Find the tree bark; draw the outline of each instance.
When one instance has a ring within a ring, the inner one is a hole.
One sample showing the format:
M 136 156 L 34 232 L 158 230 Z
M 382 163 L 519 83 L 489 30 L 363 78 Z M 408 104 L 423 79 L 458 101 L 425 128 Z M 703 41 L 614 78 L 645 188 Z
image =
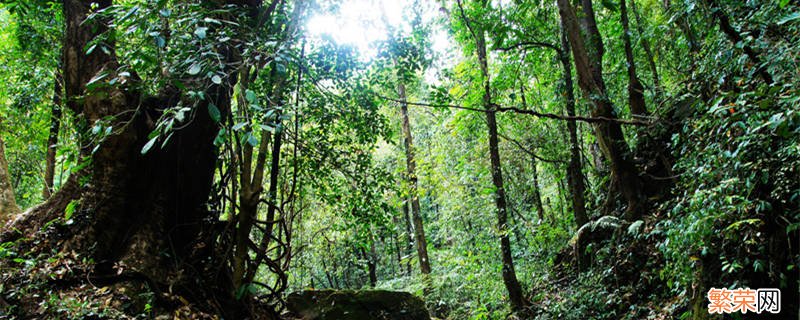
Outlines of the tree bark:
M 409 195 L 408 195 L 411 206 L 411 215 L 414 228 L 415 239 L 420 266 L 420 270 L 423 275 L 430 275 L 431 269 L 427 249 L 427 244 L 422 217 L 421 217 L 418 193 L 418 179 L 416 173 L 416 166 L 415 153 L 408 111 L 408 107 L 406 103 L 401 103 L 402 124 L 402 128 L 404 136 L 404 143 L 406 154 L 407 174 L 406 178 L 410 186 Z M 402 101 L 406 101 L 406 88 L 404 84 L 400 83 L 397 88 L 399 97 Z
M 370 250 L 367 256 L 368 271 L 370 286 L 374 288 L 377 284 L 378 279 L 377 276 L 377 256 L 374 239 L 370 239 Z
M 258 269 L 263 263 L 277 276 L 279 288 L 271 288 L 280 293 L 288 287 L 288 277 L 285 271 L 285 267 L 275 261 L 269 256 L 270 246 L 277 243 L 279 247 L 277 251 L 279 258 L 286 245 L 280 239 L 280 234 L 287 226 L 284 215 L 276 219 L 276 212 L 282 215 L 284 210 L 278 211 L 278 190 L 281 161 L 281 150 L 283 145 L 284 131 L 282 117 L 282 110 L 285 106 L 286 98 L 284 90 L 287 85 L 288 77 L 278 72 L 279 62 L 272 61 L 272 77 L 270 106 L 275 110 L 275 116 L 274 129 L 269 176 L 269 187 L 267 193 L 267 211 L 264 231 L 256 251 L 256 256 L 245 277 L 245 282 L 250 282 L 255 279 Z M 291 14 L 291 21 L 283 28 L 286 38 L 294 36 L 299 26 L 295 22 L 300 20 L 306 7 L 306 3 L 302 2 L 295 5 Z M 303 74 L 302 67 L 297 72 L 295 92 L 295 105 L 300 103 L 300 91 Z M 305 43 L 303 43 L 300 56 L 302 60 L 305 55 Z M 264 168 L 261 166 L 256 174 L 262 174 Z M 276 224 L 278 228 L 278 235 L 273 234 Z M 262 134 L 267 134 L 266 129 Z M 272 0 L 274 4 L 278 0 Z
M 44 222 L 63 216 L 64 209 L 70 202 L 78 204 L 66 237 L 59 239 L 57 247 L 64 252 L 77 252 L 96 261 L 91 276 L 115 276 L 119 265 L 158 285 L 197 303 L 212 312 L 240 319 L 244 310 L 240 301 L 234 299 L 229 270 L 213 248 L 216 215 L 208 211 L 207 204 L 211 190 L 217 154 L 213 142 L 220 127 L 207 112 L 213 103 L 224 119 L 228 112 L 234 77 L 219 85 L 209 84 L 205 91 L 206 99 L 194 105 L 193 117 L 179 130 L 175 130 L 170 141 L 162 148 L 154 147 L 145 154 L 141 152 L 155 126 L 152 119 L 158 119 L 166 106 L 176 106 L 182 97 L 177 88 L 167 87 L 154 97 L 146 96 L 137 90 L 138 78 L 135 73 L 127 78 L 116 73 L 118 65 L 112 36 L 98 44 L 103 47 L 86 54 L 84 50 L 93 39 L 110 29 L 102 16 L 86 20 L 90 13 L 111 6 L 111 0 L 95 1 L 65 0 L 63 6 L 66 23 L 63 50 L 64 101 L 67 107 L 79 118 L 82 149 L 80 155 L 92 161 L 85 170 L 76 174 L 43 204 L 15 222 L 15 231 L 4 233 L 0 238 L 5 241 L 23 236 L 33 236 Z M 111 132 L 97 145 L 93 144 L 87 128 L 111 117 Z M 106 81 L 113 78 L 126 79 L 127 85 L 86 87 L 92 81 Z M 224 56 L 226 65 L 231 65 L 238 59 L 224 43 L 217 48 Z M 183 79 L 188 83 L 208 83 L 199 79 Z M 76 176 L 85 177 L 89 183 L 78 183 Z M 98 80 L 98 75 L 107 75 L 104 80 Z M 191 106 L 193 101 L 184 101 Z
M 585 97 L 589 99 L 593 105 L 592 116 L 596 117 L 617 118 L 614 108 L 608 96 L 602 74 L 602 42 L 594 20 L 594 13 L 591 7 L 591 0 L 582 0 L 583 17 L 580 24 L 572 6 L 567 0 L 557 0 L 559 11 L 570 43 L 579 81 L 579 85 Z M 646 204 L 639 172 L 631 160 L 632 155 L 623 135 L 621 127 L 618 123 L 609 121 L 593 123 L 595 133 L 601 149 L 611 165 L 611 174 L 616 178 L 620 191 L 627 202 L 626 219 L 637 219 L 641 214 Z
M 537 160 L 535 157 L 531 157 L 532 173 L 534 188 L 534 204 L 536 208 L 538 217 L 540 221 L 540 223 L 545 221 L 545 209 L 544 209 L 541 197 L 540 187 L 538 175 Z
M 491 167 L 492 181 L 495 188 L 495 196 L 497 227 L 500 238 L 502 262 L 502 273 L 504 284 L 508 292 L 512 308 L 516 312 L 523 312 L 528 304 L 516 275 L 510 241 L 508 226 L 508 209 L 502 174 L 501 161 L 500 157 L 496 117 L 496 106 L 492 101 L 490 82 L 490 75 L 488 67 L 488 59 L 486 48 L 485 30 L 479 28 L 475 33 L 476 49 L 481 71 L 484 91 L 482 101 L 486 114 L 489 139 L 489 148 Z
M 646 104 L 644 98 L 644 88 L 639 79 L 636 70 L 635 57 L 633 53 L 633 47 L 631 40 L 628 14 L 627 11 L 627 0 L 620 0 L 620 12 L 621 22 L 623 29 L 623 36 L 624 50 L 626 59 L 628 78 L 628 98 L 630 111 L 633 116 L 643 116 L 647 115 Z
M 14 191 L 11 182 L 4 150 L 4 144 L 1 138 L 0 140 L 0 227 L 1 227 L 14 216 L 18 214 L 20 210 L 16 203 Z
M 47 150 L 45 162 L 45 172 L 44 181 L 45 185 L 43 189 L 43 198 L 45 199 L 49 198 L 54 188 L 54 176 L 56 161 L 56 154 L 62 114 L 62 79 L 61 72 L 59 69 L 55 74 L 53 98 L 53 104 L 51 110 L 51 122 L 47 144 Z
M 570 144 L 570 158 L 567 170 L 567 177 L 569 189 L 571 196 L 574 218 L 578 228 L 588 222 L 588 216 L 585 205 L 585 187 L 581 161 L 580 144 L 577 133 L 577 123 L 573 119 L 567 122 L 567 127 Z M 561 27 L 561 46 L 560 59 L 563 69 L 563 79 L 565 86 L 565 106 L 568 117 L 574 117 L 576 113 L 575 108 L 574 83 L 572 77 L 572 67 L 569 55 L 571 50 L 567 38 L 566 30 L 562 22 Z
M 413 228 L 411 220 L 409 205 L 407 199 L 403 201 L 403 206 L 402 210 L 404 214 L 404 219 L 407 239 L 406 244 L 406 251 L 409 257 L 413 254 L 414 238 Z M 412 260 L 408 259 L 406 267 L 407 267 L 407 274 L 409 277 L 412 273 L 412 266 L 411 261 Z

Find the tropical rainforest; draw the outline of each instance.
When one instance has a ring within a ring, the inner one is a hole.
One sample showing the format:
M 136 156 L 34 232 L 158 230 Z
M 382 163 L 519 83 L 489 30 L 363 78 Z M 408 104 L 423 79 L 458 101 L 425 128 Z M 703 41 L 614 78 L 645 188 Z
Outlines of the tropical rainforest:
M 0 4 L 0 319 L 799 319 L 800 304 L 800 3 L 793 0 L 208 0 L 3 0 Z M 779 290 L 778 310 L 763 297 L 761 289 Z M 331 311 L 348 303 L 357 309 Z

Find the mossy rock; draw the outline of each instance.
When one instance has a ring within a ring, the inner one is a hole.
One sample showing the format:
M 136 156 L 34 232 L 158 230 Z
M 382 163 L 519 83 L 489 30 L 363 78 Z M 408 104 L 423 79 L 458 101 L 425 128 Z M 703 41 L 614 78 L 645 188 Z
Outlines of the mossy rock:
M 409 293 L 383 290 L 366 290 L 362 291 L 344 290 L 307 290 L 290 294 L 287 299 L 287 306 L 290 312 L 304 320 L 431 320 L 430 316 L 423 301 L 419 298 Z

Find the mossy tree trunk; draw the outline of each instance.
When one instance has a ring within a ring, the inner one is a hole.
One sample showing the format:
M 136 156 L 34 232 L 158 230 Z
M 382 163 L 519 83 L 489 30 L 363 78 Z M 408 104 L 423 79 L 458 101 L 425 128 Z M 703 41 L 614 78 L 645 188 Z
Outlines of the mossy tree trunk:
M 66 0 L 63 4 L 63 12 L 66 23 L 64 36 L 62 70 L 65 107 L 73 113 L 78 121 L 81 144 L 80 156 L 84 159 L 91 159 L 90 165 L 74 175 L 44 203 L 31 211 L 0 237 L 4 241 L 33 236 L 44 223 L 62 216 L 68 204 L 77 204 L 69 230 L 59 235 L 57 248 L 65 252 L 75 252 L 96 262 L 89 272 L 91 276 L 122 281 L 141 279 L 204 306 L 215 313 L 237 318 L 243 310 L 241 302 L 236 300 L 227 264 L 221 262 L 222 257 L 214 251 L 214 228 L 216 217 L 206 209 L 213 181 L 217 152 L 213 142 L 220 128 L 207 111 L 212 102 L 225 118 L 229 109 L 234 77 L 218 85 L 208 83 L 205 100 L 194 105 L 193 118 L 179 130 L 174 131 L 169 143 L 162 148 L 153 147 L 144 155 L 142 150 L 155 126 L 153 119 L 158 119 L 165 107 L 175 106 L 182 99 L 180 90 L 173 87 L 163 87 L 157 95 L 149 96 L 137 90 L 138 76 L 133 72 L 128 76 L 116 73 L 120 64 L 116 58 L 113 36 L 101 42 L 105 48 L 86 53 L 87 45 L 103 33 L 114 31 L 108 28 L 109 22 L 100 16 L 87 20 L 93 10 L 107 8 L 113 4 L 111 0 L 97 1 Z M 127 83 L 121 86 L 86 86 L 102 74 L 107 79 L 124 79 Z M 98 143 L 86 129 L 99 124 L 110 129 L 109 134 Z M 229 66 L 238 59 L 229 48 L 219 45 Z M 249 5 L 240 1 L 222 2 L 218 5 Z M 188 83 L 204 83 L 202 78 L 182 80 Z

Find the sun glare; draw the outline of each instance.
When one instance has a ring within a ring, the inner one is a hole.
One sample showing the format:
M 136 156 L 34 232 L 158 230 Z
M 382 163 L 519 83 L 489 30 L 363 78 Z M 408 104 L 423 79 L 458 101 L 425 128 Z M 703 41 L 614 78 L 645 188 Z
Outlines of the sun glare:
M 374 44 L 387 39 L 388 34 L 387 29 L 391 28 L 403 30 L 410 30 L 410 26 L 407 22 L 406 16 L 408 11 L 406 8 L 413 2 L 409 0 L 345 0 L 340 3 L 338 12 L 325 12 L 313 14 L 307 24 L 308 31 L 315 36 L 329 36 L 339 44 L 352 45 L 358 49 L 363 59 L 368 60 L 372 58 L 377 54 Z

